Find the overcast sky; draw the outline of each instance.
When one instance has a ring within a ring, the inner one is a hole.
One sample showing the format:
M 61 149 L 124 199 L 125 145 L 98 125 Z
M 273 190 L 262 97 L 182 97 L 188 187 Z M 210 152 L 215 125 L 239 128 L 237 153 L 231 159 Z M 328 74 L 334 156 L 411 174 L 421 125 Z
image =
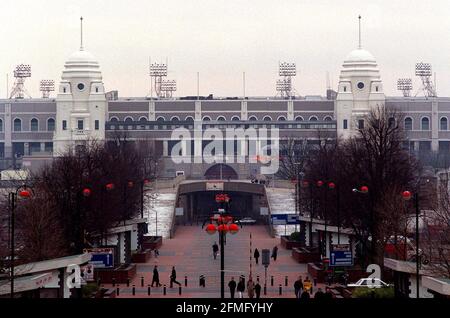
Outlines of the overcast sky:
M 84 16 L 84 45 L 99 61 L 107 90 L 118 89 L 120 96 L 146 96 L 149 92 L 148 61 L 169 61 L 169 78 L 177 80 L 178 87 L 177 96 L 196 95 L 196 74 L 200 71 L 200 95 L 212 93 L 217 96 L 242 96 L 242 72 L 246 73 L 246 96 L 274 96 L 278 61 L 296 62 L 298 74 L 294 81 L 296 91 L 302 95 L 324 95 L 326 87 L 326 73 L 330 73 L 331 82 L 335 88 L 343 60 L 350 51 L 357 47 L 358 31 L 358 14 L 362 15 L 362 45 L 377 58 L 387 95 L 397 95 L 396 80 L 400 77 L 413 77 L 414 94 L 420 86 L 414 75 L 414 64 L 419 61 L 430 62 L 437 77 L 438 96 L 450 96 L 450 1 L 382 0 L 367 1 L 339 0 L 166 0 L 162 1 L 138 0 L 0 0 L 0 37 L 3 43 L 0 49 L 0 98 L 6 96 L 6 73 L 10 74 L 10 88 L 12 84 L 12 72 L 16 64 L 24 63 L 32 65 L 32 77 L 26 81 L 26 86 L 33 97 L 40 96 L 38 86 L 41 79 L 54 79 L 58 84 L 64 63 L 68 56 L 79 48 L 79 16 Z

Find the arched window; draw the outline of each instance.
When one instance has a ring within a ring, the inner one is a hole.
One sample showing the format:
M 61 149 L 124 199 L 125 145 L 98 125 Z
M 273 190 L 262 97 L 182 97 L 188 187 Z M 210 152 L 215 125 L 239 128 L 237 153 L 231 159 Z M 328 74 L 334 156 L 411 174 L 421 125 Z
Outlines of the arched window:
M 217 121 L 226 121 L 226 118 L 223 116 L 219 116 L 217 119 Z
M 111 117 L 110 120 L 110 122 L 116 122 L 120 120 L 116 117 Z
M 241 119 L 237 116 L 234 116 L 230 119 L 233 121 L 238 121 Z
M 324 121 L 332 121 L 332 117 L 330 116 L 325 116 L 324 119 Z
M 165 118 L 161 116 L 160 115 L 157 119 L 158 122 L 161 122 L 165 121 Z
M 0 119 L 0 132 L 3 131 L 3 121 L 4 120 Z
M 265 116 L 263 119 L 263 121 L 272 121 L 272 118 L 269 116 Z
M 311 116 L 309 119 L 309 121 L 318 121 L 318 120 L 317 116 Z
M 139 118 L 140 123 L 141 122 L 145 122 L 148 121 L 147 117 L 143 116 Z
M 176 122 L 179 121 L 179 117 L 177 116 L 173 116 L 171 119 L 172 122 Z
M 247 120 L 252 121 L 257 121 L 257 118 L 254 116 L 252 116 Z
M 395 127 L 396 123 L 396 121 L 394 117 L 390 117 L 388 120 L 388 126 L 391 127 Z
M 15 119 L 14 120 L 13 125 L 14 129 L 13 130 L 17 132 L 18 132 L 22 131 L 22 124 L 21 119 L 17 118 Z
M 55 119 L 51 118 L 50 117 L 47 121 L 47 131 L 54 131 L 55 129 Z
M 204 116 L 202 120 L 203 121 L 211 121 L 211 118 L 208 116 Z
M 194 120 L 192 116 L 187 116 L 185 119 L 185 121 L 189 122 L 193 122 Z
M 413 121 L 411 117 L 406 117 L 404 120 L 404 128 L 406 131 L 410 131 L 413 130 Z
M 279 116 L 277 119 L 277 121 L 286 121 L 286 118 L 283 116 Z
M 304 118 L 302 116 L 298 116 L 294 119 L 297 121 L 304 121 Z
M 448 131 L 448 122 L 447 117 L 442 117 L 440 120 L 440 130 L 446 131 L 447 129 Z
M 38 131 L 39 129 L 39 124 L 38 119 L 34 118 L 32 120 L 31 118 L 30 125 L 30 130 L 33 131 Z
M 427 117 L 423 117 L 421 120 L 421 130 L 430 130 L 430 125 L 429 118 Z
M 133 118 L 131 117 L 126 117 L 124 120 L 124 122 L 129 123 L 133 122 Z

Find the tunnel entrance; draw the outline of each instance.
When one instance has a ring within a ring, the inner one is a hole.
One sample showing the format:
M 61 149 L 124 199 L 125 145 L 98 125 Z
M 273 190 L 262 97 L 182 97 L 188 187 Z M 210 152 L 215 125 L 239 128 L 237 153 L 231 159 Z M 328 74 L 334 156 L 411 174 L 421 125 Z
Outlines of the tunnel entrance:
M 220 180 L 225 179 L 225 180 L 229 179 L 233 180 L 238 179 L 238 175 L 234 169 L 228 165 L 224 164 L 215 164 L 206 170 L 204 177 L 209 180 L 214 179 L 218 179 Z

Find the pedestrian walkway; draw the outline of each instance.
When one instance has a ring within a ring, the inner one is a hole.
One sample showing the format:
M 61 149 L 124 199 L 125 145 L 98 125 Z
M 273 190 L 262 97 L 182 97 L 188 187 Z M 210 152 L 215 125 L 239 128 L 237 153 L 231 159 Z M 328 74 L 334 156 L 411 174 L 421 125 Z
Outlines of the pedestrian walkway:
M 128 287 L 121 285 L 119 297 L 174 297 L 195 298 L 220 298 L 220 255 L 214 260 L 211 246 L 218 241 L 218 234 L 208 235 L 200 226 L 194 225 L 192 226 L 178 226 L 174 239 L 165 239 L 158 258 L 152 257 L 147 264 L 137 264 L 137 274 Z M 250 233 L 252 237 L 252 276 L 254 281 L 259 276 L 261 286 L 264 287 L 264 267 L 260 264 L 256 266 L 253 256 L 254 247 L 260 251 L 266 248 L 272 250 L 273 246 L 278 245 L 278 257 L 276 263 L 272 259 L 267 271 L 267 297 L 294 297 L 293 284 L 300 274 L 306 278 L 306 264 L 299 264 L 291 256 L 291 251 L 283 249 L 279 244 L 279 238 L 270 237 L 265 226 L 250 225 L 242 227 L 236 235 L 227 234 L 225 250 L 226 292 L 226 298 L 230 297 L 228 283 L 232 276 L 238 281 L 240 275 L 244 275 L 247 282 L 250 271 Z M 151 282 L 154 265 L 158 265 L 161 284 L 166 285 L 167 296 L 163 296 L 163 287 L 152 288 L 149 296 L 147 287 Z M 169 287 L 171 267 L 176 266 L 177 274 L 177 279 L 182 285 L 182 296 L 179 295 L 178 284 L 171 288 Z M 204 275 L 206 279 L 206 288 L 199 287 L 199 275 Z M 278 295 L 280 284 L 282 285 L 282 296 Z M 144 277 L 144 287 L 141 287 L 141 277 Z M 271 276 L 274 277 L 274 285 L 271 287 Z M 135 284 L 135 296 L 132 295 L 132 288 Z M 185 288 L 185 276 L 187 276 L 188 284 Z M 288 280 L 288 287 L 285 286 L 286 275 Z M 264 297 L 262 289 L 260 297 Z

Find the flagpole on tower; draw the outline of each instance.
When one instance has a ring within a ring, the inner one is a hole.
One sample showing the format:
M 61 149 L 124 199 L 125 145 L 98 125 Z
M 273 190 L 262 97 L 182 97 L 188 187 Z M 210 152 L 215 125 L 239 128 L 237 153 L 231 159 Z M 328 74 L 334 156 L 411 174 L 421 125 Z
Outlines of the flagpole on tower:
M 360 49 L 362 48 L 361 41 L 361 15 L 358 16 L 359 28 L 359 44 L 358 48 Z
M 80 17 L 80 49 L 81 51 L 84 50 L 83 45 L 83 17 Z

